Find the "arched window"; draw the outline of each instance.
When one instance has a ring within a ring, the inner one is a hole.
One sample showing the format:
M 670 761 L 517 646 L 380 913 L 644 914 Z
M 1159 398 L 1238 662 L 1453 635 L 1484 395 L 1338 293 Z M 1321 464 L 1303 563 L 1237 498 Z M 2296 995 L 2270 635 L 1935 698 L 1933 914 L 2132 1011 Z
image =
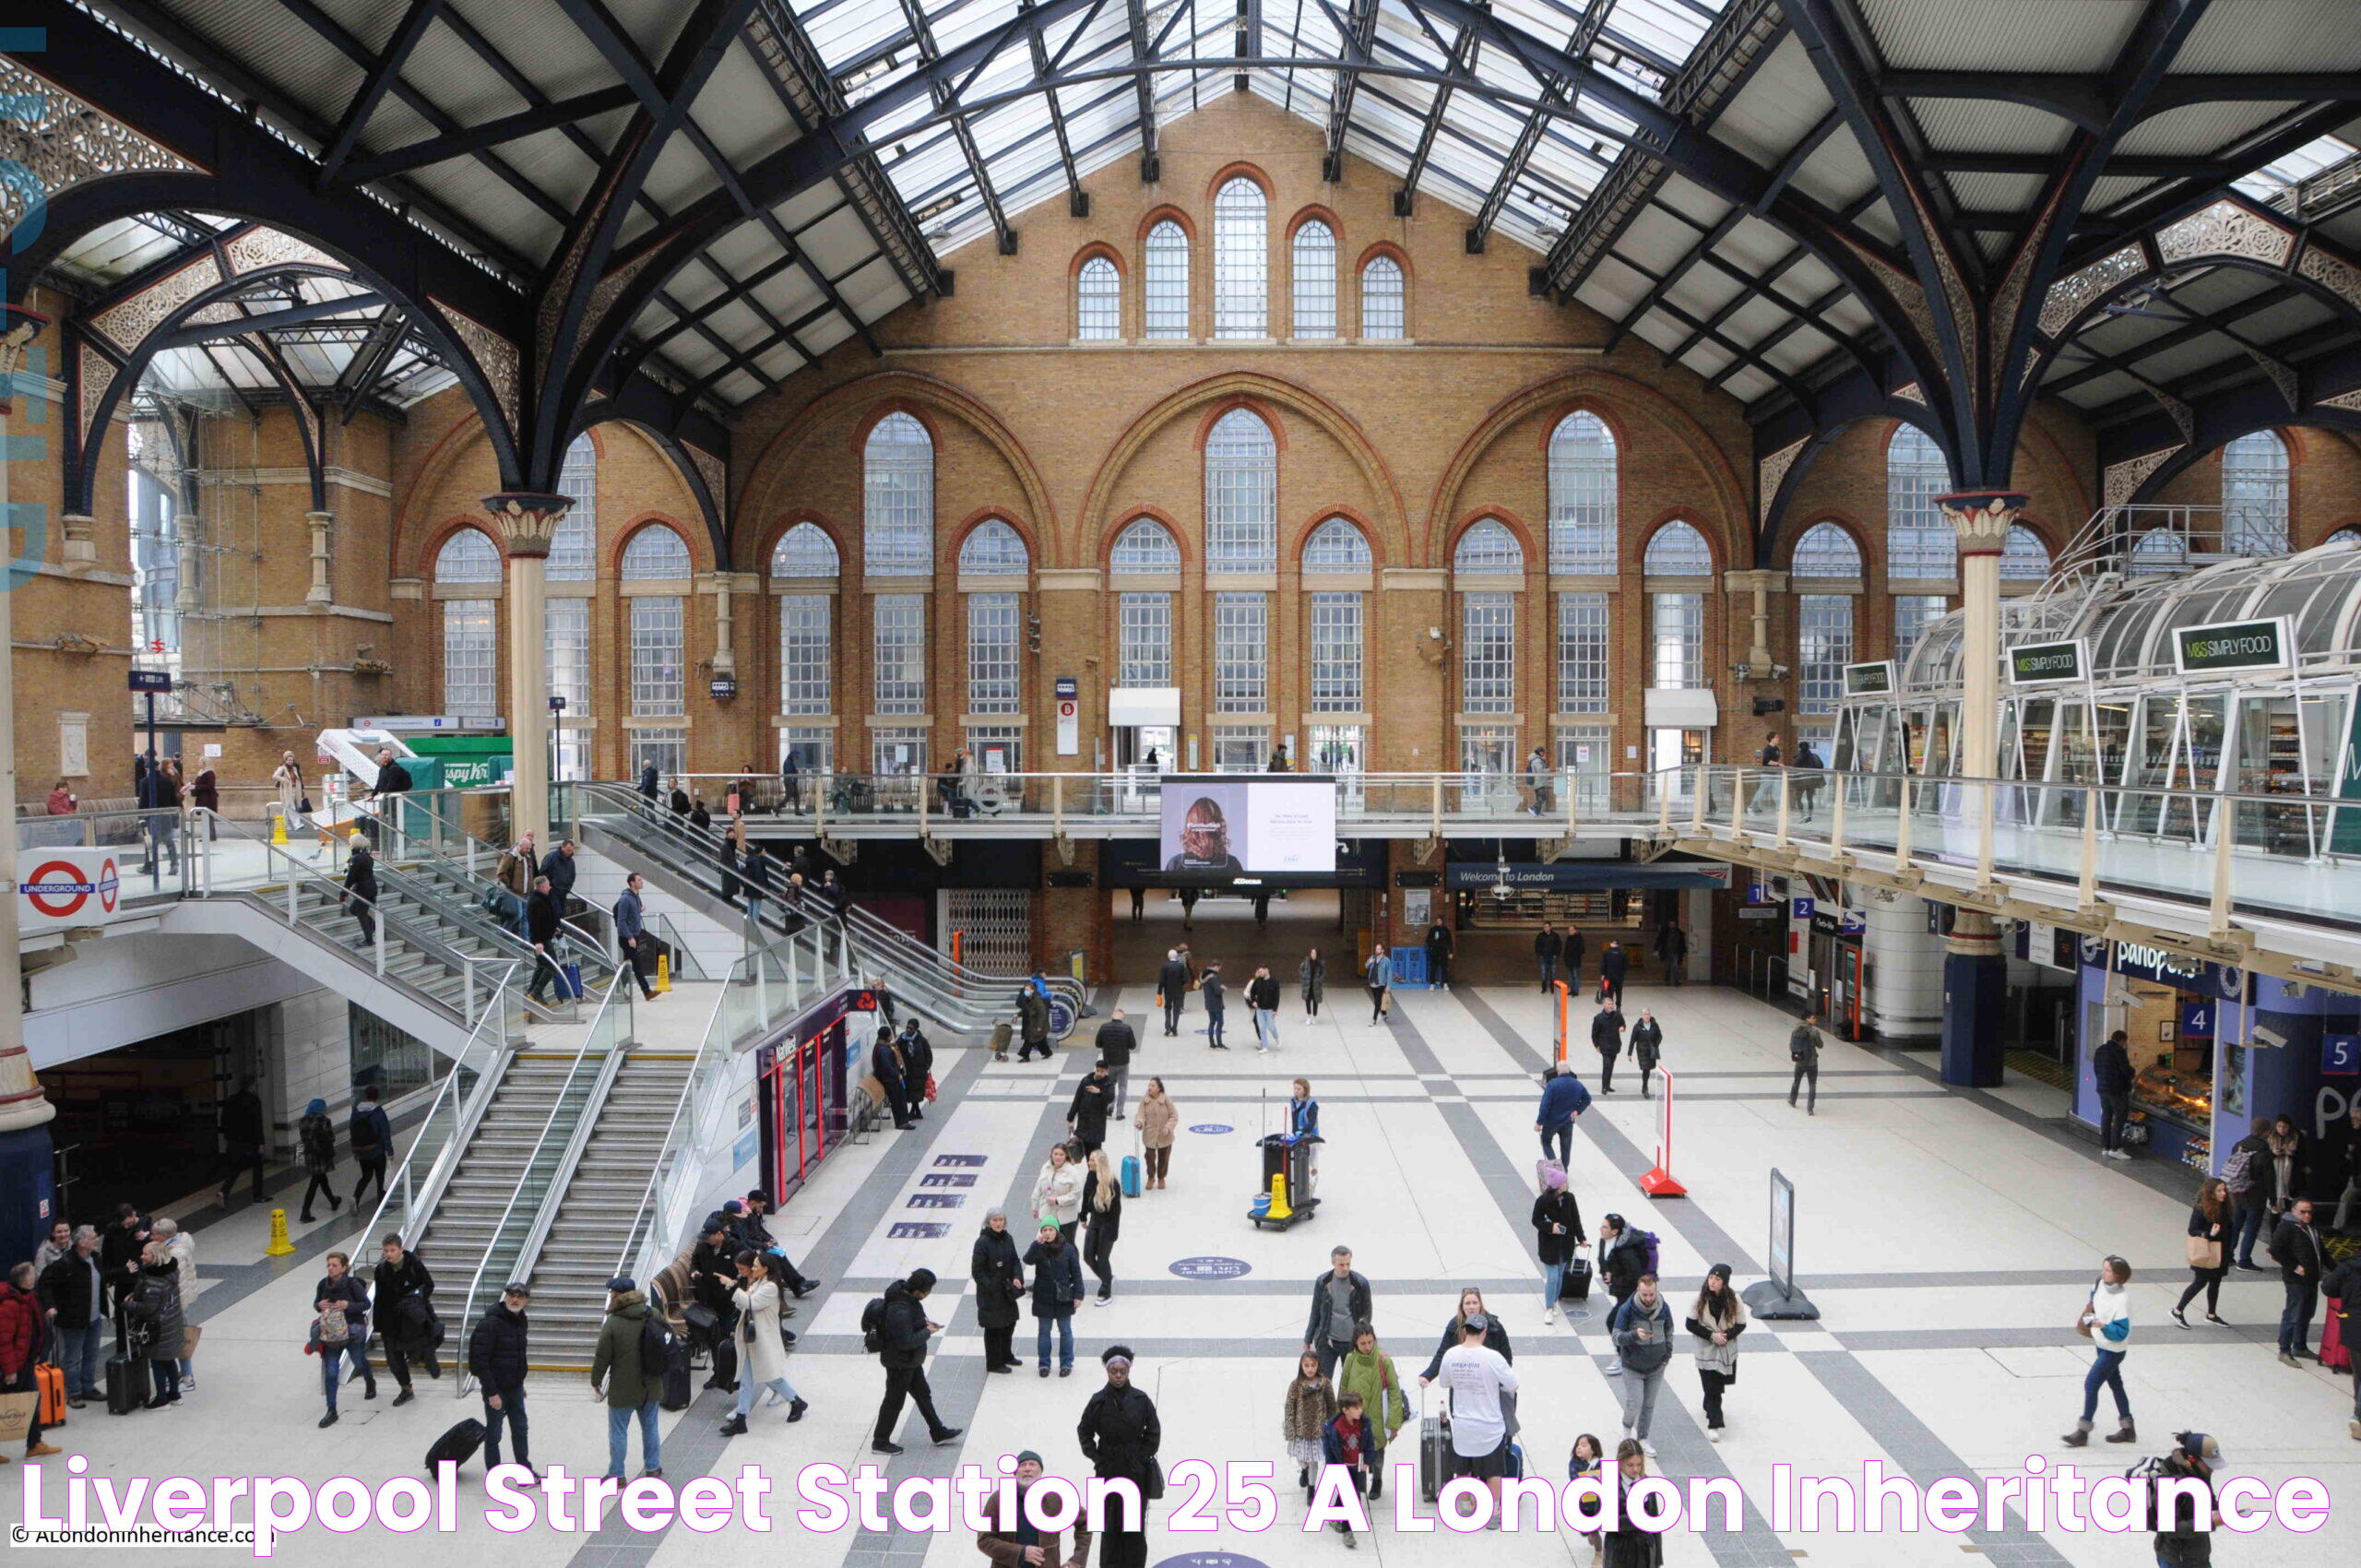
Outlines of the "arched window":
M 2327 543 L 2349 543 L 2361 544 L 2361 528 L 2344 527 L 2332 531 L 2322 542 Z
M 2012 525 L 2006 535 L 1999 571 L 2000 577 L 2007 580 L 2041 581 L 2048 576 L 2050 568 L 2050 552 L 2041 538 L 2035 530 L 2022 525 Z
M 1261 419 L 1244 409 L 1233 409 L 1216 422 L 1208 440 L 1205 457 L 1206 568 L 1209 574 L 1261 573 L 1275 570 L 1276 507 L 1276 449 L 1274 435 Z
M 1121 338 L 1121 279 L 1114 262 L 1103 255 L 1094 255 L 1084 262 L 1077 275 L 1077 337 L 1084 340 L 1115 340 Z
M 435 563 L 434 581 L 445 585 L 500 584 L 503 579 L 501 554 L 490 536 L 476 528 L 465 528 L 453 532 L 441 547 Z
M 776 545 L 770 564 L 770 576 L 777 577 L 824 577 L 836 576 L 840 568 L 837 548 L 826 531 L 813 522 L 796 524 L 784 534 Z
M 1822 715 L 1836 713 L 1842 694 L 1844 667 L 1853 660 L 1855 642 L 1853 595 L 1846 593 L 1797 595 L 1798 707 L 1801 713 Z
M 1325 339 L 1336 337 L 1336 261 L 1335 235 L 1325 221 L 1315 219 L 1303 222 L 1295 232 L 1291 247 L 1292 307 L 1290 334 L 1298 339 Z
M 1215 337 L 1218 339 L 1260 339 L 1267 336 L 1267 200 L 1261 187 L 1242 175 L 1222 184 L 1215 202 Z
M 1395 258 L 1382 255 L 1369 260 L 1361 273 L 1361 337 L 1365 339 L 1401 339 L 1406 335 L 1406 295 L 1404 272 Z
M 934 451 L 926 428 L 909 413 L 896 411 L 879 421 L 870 433 L 864 451 L 864 571 L 869 576 L 927 576 L 932 571 Z
M 1303 569 L 1309 572 L 1347 572 L 1370 570 L 1373 564 L 1372 552 L 1365 537 L 1358 527 L 1344 517 L 1331 517 L 1318 526 L 1307 540 L 1303 553 Z
M 1950 492 L 1951 481 L 1946 458 L 1932 438 L 1914 424 L 1899 423 L 1887 449 L 1888 576 L 1907 579 L 1952 577 L 1957 572 L 1955 529 L 1935 504 L 1935 497 Z
M 1190 337 L 1189 249 L 1187 234 L 1178 223 L 1169 220 L 1155 224 L 1145 241 L 1145 337 L 1150 339 L 1185 339 Z
M 622 558 L 621 576 L 624 581 L 673 580 L 687 578 L 693 575 L 690 552 L 681 535 L 669 527 L 653 524 L 635 532 L 626 545 Z
M 1180 555 L 1176 541 L 1163 526 L 1151 518 L 1133 519 L 1119 535 L 1110 552 L 1109 570 L 1116 575 L 1160 575 L 1177 573 L 1180 568 Z
M 597 535 L 597 451 L 587 432 L 576 436 L 567 449 L 557 490 L 572 501 L 556 526 L 545 570 L 546 581 L 587 581 L 595 578 Z
M 1864 574 L 1860 551 L 1847 531 L 1835 524 L 1823 521 L 1808 529 L 1797 543 L 1791 570 L 1793 576 L 1822 578 L 1858 578 Z
M 2180 537 L 2167 529 L 2159 527 L 2147 530 L 2134 543 L 2127 573 L 2132 576 L 2163 575 L 2182 571 L 2187 565 L 2187 548 Z
M 1453 563 L 1454 573 L 1461 575 L 1521 575 L 1525 565 L 1521 544 L 1513 531 L 1498 518 L 1481 518 L 1464 532 L 1455 545 Z
M 2226 552 L 2243 554 L 2270 554 L 2285 552 L 2289 540 L 2289 463 L 2286 444 L 2273 431 L 2260 430 L 2227 443 L 2222 459 L 2224 548 Z
M 1560 422 L 1550 438 L 1548 458 L 1549 571 L 1566 574 L 1612 575 L 1618 570 L 1618 521 L 1619 504 L 1617 450 L 1613 435 L 1597 415 L 1579 410 Z
M 960 550 L 958 571 L 963 576 L 1024 576 L 1029 569 L 1029 554 L 1026 542 L 1014 528 L 1006 521 L 992 517 L 980 524 L 968 534 Z
M 1677 519 L 1662 525 L 1650 539 L 1644 553 L 1643 569 L 1646 575 L 1664 576 L 1711 576 L 1714 562 L 1706 540 L 1693 526 Z

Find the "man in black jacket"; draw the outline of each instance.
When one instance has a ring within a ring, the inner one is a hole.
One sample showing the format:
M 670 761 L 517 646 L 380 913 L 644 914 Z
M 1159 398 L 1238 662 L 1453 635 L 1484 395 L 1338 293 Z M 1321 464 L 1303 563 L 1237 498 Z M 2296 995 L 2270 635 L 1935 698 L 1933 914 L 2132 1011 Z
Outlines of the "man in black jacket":
M 777 1210 L 771 1195 L 765 1188 L 751 1189 L 742 1203 L 733 1206 L 739 1210 L 738 1250 L 753 1250 L 768 1255 L 774 1280 L 799 1300 L 818 1288 L 821 1281 L 802 1275 L 787 1256 L 765 1225 L 765 1217 Z M 782 1317 L 796 1316 L 796 1308 L 782 1307 Z M 796 1336 L 788 1333 L 784 1337 L 791 1345 Z
M 1557 968 L 1564 947 L 1563 938 L 1556 932 L 1553 924 L 1547 922 L 1534 940 L 1534 951 L 1539 971 L 1540 989 L 1546 995 L 1555 983 Z
M 411 777 L 389 746 L 379 749 L 377 778 L 364 797 L 372 802 L 374 814 L 367 819 L 367 837 L 372 846 L 382 846 L 389 829 L 397 837 L 399 832 L 398 796 L 415 787 Z
M 1600 1074 L 1600 1093 L 1613 1093 L 1611 1080 L 1616 1059 L 1622 1048 L 1623 1022 L 1620 1014 L 1610 1005 L 1602 1005 L 1596 1014 L 1591 1028 L 1592 1042 L 1601 1060 Z
M 561 839 L 554 851 L 543 860 L 540 869 L 548 880 L 551 896 L 562 920 L 569 911 L 577 873 L 575 858 L 576 847 L 572 838 Z
M 431 1301 L 435 1281 L 418 1254 L 407 1251 L 399 1235 L 389 1235 L 384 1240 L 381 1263 L 374 1270 L 374 1291 L 372 1310 L 390 1371 L 400 1391 L 391 1403 L 397 1408 L 414 1398 L 409 1372 L 410 1359 L 421 1360 L 431 1377 L 440 1379 L 442 1371 L 434 1339 L 434 1320 Z M 407 1305 L 413 1298 L 420 1303 L 415 1308 Z
M 2308 1344 L 2309 1328 L 2318 1306 L 2320 1282 L 2326 1272 L 2326 1256 L 2319 1231 L 2314 1227 L 2314 1207 L 2310 1198 L 2297 1198 L 2274 1229 L 2268 1247 L 2271 1257 L 2280 1265 L 2284 1298 L 2278 1338 L 2279 1360 L 2293 1367 L 2301 1360 L 2319 1360 Z
M 222 1103 L 219 1115 L 219 1134 L 222 1142 L 219 1206 L 227 1208 L 239 1173 L 251 1171 L 254 1201 L 259 1205 L 267 1200 L 264 1164 L 264 1146 L 267 1136 L 264 1111 L 253 1079 L 242 1079 L 239 1089 Z
M 1664 973 L 1665 982 L 1671 987 L 1684 984 L 1689 942 L 1686 931 L 1676 922 L 1668 921 L 1658 929 L 1655 941 L 1654 950 Z
M 1429 984 L 1447 991 L 1450 987 L 1452 963 L 1455 948 L 1454 937 L 1450 926 L 1439 918 L 1430 926 L 1425 936 L 1424 942 L 1427 956 Z
M 898 1045 L 890 1029 L 881 1026 L 872 1044 L 871 1070 L 883 1089 L 885 1108 L 890 1111 L 896 1130 L 908 1130 L 913 1126 L 908 1114 L 908 1095 L 904 1060 Z
M 116 1206 L 115 1220 L 101 1235 L 99 1253 L 101 1270 L 117 1308 L 133 1281 L 132 1265 L 137 1263 L 151 1236 L 149 1222 L 134 1205 L 126 1203 Z
M 535 877 L 532 895 L 526 903 L 527 937 L 536 955 L 534 972 L 528 990 L 528 1000 L 536 1004 L 543 1003 L 545 991 L 554 981 L 563 985 L 553 951 L 560 926 L 558 908 L 551 889 L 551 880 L 546 874 Z
M 2100 1124 L 2103 1158 L 2126 1161 L 2131 1157 L 2122 1146 L 2122 1137 L 2134 1075 L 2127 1047 L 2128 1032 L 2118 1028 L 2094 1050 L 2091 1063 L 2101 1111 Z
M 1817 1079 L 1823 1039 L 1814 1016 L 1800 1020 L 1791 1032 L 1789 1044 L 1793 1070 L 1788 1105 L 1794 1108 L 1799 1091 L 1808 1084 L 1807 1115 L 1816 1115 Z
M 1168 950 L 1168 957 L 1157 972 L 1157 993 L 1163 1008 L 1165 1038 L 1175 1038 L 1179 1033 L 1179 1025 L 1191 982 L 1190 972 L 1176 950 Z
M 1109 1063 L 1103 1059 L 1094 1064 L 1091 1074 L 1078 1086 L 1070 1105 L 1067 1120 L 1068 1130 L 1087 1154 L 1097 1151 L 1105 1143 L 1108 1119 L 1114 1105 L 1114 1089 Z
M 1312 1282 L 1310 1311 L 1304 1337 L 1304 1350 L 1319 1355 L 1323 1375 L 1331 1375 L 1337 1361 L 1352 1352 L 1358 1325 L 1372 1321 L 1372 1294 L 1369 1281 L 1352 1268 L 1352 1252 L 1341 1244 L 1332 1249 L 1332 1267 Z
M 1214 1050 L 1228 1050 L 1223 1039 L 1226 1011 L 1226 991 L 1218 960 L 1206 964 L 1198 988 L 1208 1020 L 1207 1031 L 1209 1047 Z
M 904 1022 L 896 1039 L 904 1065 L 908 1116 L 913 1122 L 924 1120 L 923 1110 L 933 1061 L 931 1043 L 925 1035 L 918 1018 L 914 1016 Z
M 1600 968 L 1602 992 L 1610 995 L 1619 1008 L 1623 997 L 1625 980 L 1628 968 L 1628 954 L 1618 940 L 1611 939 L 1602 954 Z
M 99 1237 L 89 1226 L 77 1229 L 71 1247 L 42 1274 L 35 1288 L 45 1319 L 58 1338 L 60 1359 L 66 1380 L 69 1405 L 76 1408 L 104 1393 L 98 1381 L 101 1349 L 108 1321 L 104 1267 L 98 1255 Z
M 2209 1568 L 2213 1533 L 2221 1524 L 2218 1507 L 2209 1503 L 2201 1518 L 2195 1499 L 2177 1498 L 2171 1504 L 2168 1516 L 2154 1516 L 2153 1520 L 2159 1527 L 2153 1540 L 2154 1554 L 2160 1568 Z M 2154 1479 L 2190 1478 L 2202 1481 L 2210 1497 L 2213 1491 L 2212 1473 L 2221 1461 L 2221 1451 L 2214 1438 L 2199 1431 L 2177 1434 L 2175 1451 L 2156 1463 Z
M 345 890 L 344 909 L 355 917 L 359 927 L 357 946 L 367 947 L 375 941 L 379 885 L 375 875 L 374 857 L 364 836 L 357 832 L 350 836 L 350 854 L 342 885 Z
M 1095 1042 L 1099 1060 L 1109 1064 L 1113 1087 L 1112 1114 L 1121 1117 L 1126 1101 L 1129 1065 L 1138 1047 L 1136 1035 L 1121 1008 L 1113 1011 L 1109 1020 L 1097 1032 Z
M 1120 1503 L 1110 1508 L 1101 1538 L 1100 1568 L 1146 1568 L 1146 1515 L 1157 1473 L 1161 1440 L 1160 1420 L 1152 1398 L 1131 1383 L 1132 1351 L 1127 1345 L 1114 1345 L 1101 1354 L 1108 1380 L 1086 1406 L 1076 1431 L 1081 1448 L 1099 1479 L 1129 1479 L 1140 1491 L 1142 1501 L 1137 1516 L 1129 1518 Z
M 945 1445 L 958 1437 L 962 1429 L 947 1426 L 936 1411 L 924 1369 L 930 1336 L 943 1327 L 927 1318 L 923 1303 L 937 1280 L 932 1271 L 922 1268 L 886 1288 L 880 1330 L 880 1360 L 886 1375 L 886 1386 L 872 1443 L 872 1452 L 896 1455 L 904 1450 L 892 1441 L 907 1401 L 914 1400 L 936 1446 Z
M 515 1462 L 533 1474 L 533 1485 L 540 1480 L 529 1463 L 525 1385 L 528 1369 L 527 1309 L 531 1292 L 522 1281 L 508 1284 L 500 1301 L 490 1308 L 472 1332 L 469 1348 L 469 1366 L 482 1396 L 485 1434 L 483 1452 L 488 1473 L 503 1464 L 500 1445 L 504 1424 L 512 1431 Z
M 1583 988 L 1583 976 L 1586 949 L 1586 938 L 1578 927 L 1571 924 L 1565 935 L 1561 962 L 1565 980 L 1571 990 L 1579 992 Z
M 1036 975 L 1021 986 L 1016 1001 L 1020 1039 L 1019 1062 L 1028 1061 L 1037 1051 L 1047 1060 L 1051 1054 L 1050 1037 L 1050 1010 L 1040 974 L 1037 971 Z

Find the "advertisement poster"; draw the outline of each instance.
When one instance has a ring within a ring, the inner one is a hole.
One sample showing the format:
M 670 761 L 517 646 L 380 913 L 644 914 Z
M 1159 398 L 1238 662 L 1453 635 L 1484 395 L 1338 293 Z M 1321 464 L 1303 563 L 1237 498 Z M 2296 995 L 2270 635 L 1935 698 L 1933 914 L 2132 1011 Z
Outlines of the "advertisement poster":
M 1162 778 L 1159 861 L 1166 873 L 1213 877 L 1258 874 L 1329 874 L 1335 871 L 1335 787 L 1333 778 L 1297 776 L 1168 775 Z

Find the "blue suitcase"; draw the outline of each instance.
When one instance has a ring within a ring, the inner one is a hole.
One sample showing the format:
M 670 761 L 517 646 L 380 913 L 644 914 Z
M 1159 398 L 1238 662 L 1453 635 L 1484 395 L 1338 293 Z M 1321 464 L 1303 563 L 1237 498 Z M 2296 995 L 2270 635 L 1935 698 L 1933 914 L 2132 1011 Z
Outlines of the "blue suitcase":
M 587 996 L 580 964 L 568 962 L 561 967 L 562 982 L 566 995 L 571 999 L 579 1000 Z
M 1141 1162 L 1137 1155 L 1128 1155 L 1122 1158 L 1120 1176 L 1121 1192 L 1126 1198 L 1136 1198 L 1141 1194 L 1143 1182 Z

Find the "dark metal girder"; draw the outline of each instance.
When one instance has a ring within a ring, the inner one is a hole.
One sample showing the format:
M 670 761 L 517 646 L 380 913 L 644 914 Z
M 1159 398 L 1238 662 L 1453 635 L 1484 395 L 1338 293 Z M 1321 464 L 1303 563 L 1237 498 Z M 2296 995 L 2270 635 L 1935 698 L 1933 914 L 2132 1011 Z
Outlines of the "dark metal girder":
M 445 5 L 445 0 L 413 0 L 383 52 L 373 64 L 340 120 L 333 139 L 323 154 L 321 182 L 324 187 L 334 181 L 353 151 L 367 123 Z
M 1145 74 L 1134 77 L 1137 123 L 1142 143 L 1139 169 L 1142 182 L 1151 184 L 1160 181 L 1160 161 L 1157 109 L 1151 76 Z M 1131 42 L 1134 57 L 1144 63 L 1154 64 L 1158 44 L 1149 37 L 1145 17 L 1146 0 L 1125 0 Z
M 2245 168 L 2201 156 L 2118 155 L 2108 158 L 2105 171 L 2106 177 L 2144 179 L 2193 178 L 2225 181 L 2244 174 Z M 1924 158 L 1925 166 L 1935 172 L 2017 175 L 2047 178 L 2055 173 L 2059 160 L 2054 155 L 1980 151 L 1932 151 Z
M 1417 191 L 1450 103 L 1453 88 L 1447 85 L 1437 87 L 1403 181 L 1393 197 L 1393 211 L 1397 218 L 1407 218 L 1414 212 Z M 1472 29 L 1462 28 L 1451 47 L 1446 63 L 1446 76 L 1453 77 L 1471 76 L 1481 47 Z
M 341 408 L 340 422 L 349 425 L 385 374 L 408 335 L 408 326 L 398 306 L 389 305 L 377 318 L 374 336 L 351 356 L 326 399 Z
M 1058 147 L 1061 166 L 1068 185 L 1070 216 L 1078 220 L 1089 218 L 1090 210 L 1089 196 L 1083 190 L 1071 143 L 1063 109 L 1057 92 L 1045 94 L 1052 131 Z M 1036 74 L 1045 77 L 1053 74 L 1042 29 L 1037 24 L 1030 30 L 1031 55 Z M 1029 16 L 1035 0 L 1020 0 L 1020 10 Z
M 2175 327 L 2113 352 L 2133 361 L 2173 350 L 2201 339 L 2224 326 L 2234 327 L 2239 322 L 2296 299 L 2307 297 L 2303 290 L 2281 282 L 2248 298 L 2225 305 L 2186 326 Z M 2044 392 L 2061 396 L 2103 376 L 2105 369 L 2075 370 L 2045 377 L 2041 385 Z M 2160 286 L 2158 293 L 2169 293 Z M 2082 347 L 2078 337 L 2076 346 Z
M 2258 384 L 2275 386 L 2248 354 L 2234 353 L 2160 385 L 2163 394 L 2194 410 L 2210 398 L 2229 390 Z M 2299 379 L 2319 383 L 2318 367 L 2361 342 L 2361 326 L 2346 325 L 2332 331 L 2307 333 L 2297 339 L 2267 345 L 2273 358 L 2296 372 Z M 2091 410 L 2084 417 L 2093 427 L 2104 431 L 2142 419 L 2145 396 L 2120 399 Z M 2289 420 L 2284 398 L 2280 404 L 2282 422 Z
M 1349 127 L 1352 104 L 1361 78 L 1358 71 L 1341 71 L 1335 74 L 1325 119 L 1323 181 L 1333 185 L 1342 179 L 1345 136 Z M 1338 31 L 1341 53 L 1347 59 L 1367 60 L 1370 54 L 1379 16 L 1379 0 L 1349 0 L 1349 12 L 1340 17 L 1329 0 L 1317 0 Z
M 353 160 L 345 165 L 340 176 L 348 184 L 366 184 L 473 153 L 478 150 L 564 126 L 631 105 L 637 100 L 629 88 L 612 86 L 496 119 L 448 135 L 429 138 L 372 157 Z
M 959 110 L 956 89 L 946 80 L 932 85 L 932 94 L 937 109 L 948 112 L 950 126 L 995 233 L 1001 255 L 1016 255 L 1018 241 L 992 183 L 988 163 L 977 145 L 967 114 Z M 922 62 L 940 56 L 921 0 L 901 0 L 902 8 L 909 24 Z M 1039 26 L 1029 8 L 1020 14 L 1027 24 L 1025 30 L 1032 50 L 1039 50 Z M 1054 91 L 1045 94 L 1054 104 Z
M 334 300 L 291 306 L 281 310 L 241 317 L 233 321 L 185 327 L 165 335 L 156 345 L 159 350 L 191 347 L 208 341 L 236 338 L 330 318 L 386 303 L 374 293 L 362 293 Z

